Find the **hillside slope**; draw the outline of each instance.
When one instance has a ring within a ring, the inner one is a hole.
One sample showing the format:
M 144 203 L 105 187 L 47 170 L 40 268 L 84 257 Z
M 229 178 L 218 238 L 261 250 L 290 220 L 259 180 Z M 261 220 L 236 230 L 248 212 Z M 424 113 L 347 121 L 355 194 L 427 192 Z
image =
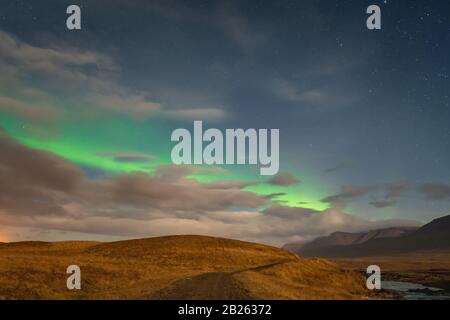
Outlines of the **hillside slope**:
M 0 299 L 362 299 L 366 297 L 365 281 L 359 274 L 344 270 L 332 263 L 319 259 L 303 259 L 285 250 L 268 246 L 240 241 L 198 236 L 174 236 L 107 243 L 85 242 L 65 242 L 57 243 L 31 242 L 4 244 L 0 245 Z M 66 286 L 66 267 L 73 264 L 80 265 L 82 273 L 82 291 L 67 291 Z

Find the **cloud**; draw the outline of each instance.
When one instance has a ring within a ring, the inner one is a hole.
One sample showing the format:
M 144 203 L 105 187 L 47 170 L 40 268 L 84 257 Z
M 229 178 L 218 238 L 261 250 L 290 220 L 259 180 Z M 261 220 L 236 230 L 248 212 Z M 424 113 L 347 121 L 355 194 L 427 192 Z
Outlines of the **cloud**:
M 390 199 L 392 200 L 384 200 L 372 201 L 368 203 L 376 208 L 385 208 L 395 206 L 397 203 L 397 201 Z
M 4 96 L 0 96 L 0 110 L 27 120 L 36 121 L 48 121 L 55 120 L 58 116 L 58 111 L 54 108 L 50 107 L 46 105 L 40 105 L 35 102 L 29 102 L 23 101 L 10 97 Z
M 236 181 L 230 180 L 218 180 L 220 181 L 216 181 L 209 183 L 208 182 L 205 186 L 211 189 L 242 189 L 259 183 L 255 182 Z
M 159 103 L 151 101 L 143 95 L 133 94 L 126 88 L 118 86 L 117 84 L 111 84 L 112 87 L 102 93 L 90 93 L 85 98 L 88 103 L 101 108 L 119 113 L 129 114 L 138 119 L 144 117 L 156 116 L 164 107 Z
M 187 177 L 196 171 L 191 167 L 167 165 L 158 167 L 153 175 L 138 173 L 95 179 L 89 178 L 81 169 L 67 161 L 48 152 L 30 149 L 17 143 L 4 132 L 0 136 L 0 149 L 2 153 L 0 160 L 0 173 L 1 177 L 0 192 L 0 209 L 6 210 L 12 214 L 28 215 L 55 214 L 62 216 L 76 214 L 84 215 L 89 214 L 96 215 L 110 213 L 114 216 L 125 216 L 139 218 L 159 215 L 163 213 L 169 215 L 183 214 L 192 215 L 206 211 L 225 210 L 231 208 L 257 208 L 267 204 L 267 198 L 241 189 L 250 183 L 232 182 L 219 182 L 203 184 Z
M 328 203 L 334 208 L 343 208 L 350 202 L 358 198 L 368 195 L 369 193 L 377 188 L 377 186 L 357 186 L 347 185 L 342 187 L 342 192 L 335 195 L 329 196 L 321 200 L 323 202 Z
M 7 135 L 4 131 L 0 131 L 0 148 L 1 152 L 0 159 L 0 210 L 6 210 L 9 214 L 16 215 L 54 215 L 65 216 L 66 212 L 63 207 L 69 201 L 70 195 L 77 189 L 85 174 L 80 169 L 64 160 L 48 152 L 29 149 L 18 144 Z
M 308 217 L 314 214 L 318 214 L 321 212 L 313 209 L 303 208 L 295 208 L 278 206 L 274 206 L 265 210 L 264 213 L 269 215 L 273 217 L 285 218 L 290 219 L 294 219 L 299 218 Z
M 369 203 L 376 208 L 382 208 L 391 207 L 396 205 L 399 197 L 409 188 L 409 183 L 402 181 L 398 182 L 395 182 L 382 185 L 381 187 L 384 193 L 384 195 L 379 198 L 374 200 Z
M 17 39 L 6 32 L 0 31 L 0 55 L 3 59 L 13 61 L 20 71 L 35 71 L 49 73 L 61 77 L 66 77 L 70 78 L 77 75 L 66 68 L 68 67 L 81 67 L 90 66 L 101 67 L 103 70 L 116 71 L 118 67 L 108 55 L 99 54 L 98 52 L 77 50 L 76 48 L 45 48 L 31 45 Z
M 314 88 L 303 88 L 293 82 L 283 82 L 274 85 L 269 90 L 276 96 L 282 100 L 299 104 L 303 106 L 316 108 L 316 110 L 329 111 L 337 110 L 354 104 L 359 98 L 356 93 L 346 94 L 341 93 L 350 91 L 337 85 L 320 87 Z
M 65 94 L 68 100 L 72 98 L 90 105 L 94 104 L 98 107 L 121 112 L 135 114 L 140 116 L 156 108 L 156 104 L 150 104 L 141 97 L 131 94 L 129 89 L 119 84 L 116 78 L 121 69 L 110 56 L 99 52 L 59 46 L 49 47 L 42 47 L 24 42 L 8 33 L 0 31 L 0 69 L 7 69 L 16 77 L 11 81 L 15 81 L 17 87 L 43 92 L 52 99 L 52 108 L 57 110 L 59 99 L 51 93 L 57 89 Z M 27 101 L 20 92 L 16 92 L 14 107 L 19 106 L 21 110 L 39 110 L 41 106 L 35 103 L 32 109 L 30 105 L 35 101 Z M 32 87 L 26 79 L 39 79 L 35 83 Z M 16 115 L 28 115 L 23 111 Z M 36 87 L 39 83 L 40 88 Z
M 96 51 L 62 46 L 43 47 L 29 44 L 7 33 L 0 30 L 0 83 L 5 85 L 4 90 L 0 90 L 0 110 L 27 120 L 37 120 L 44 119 L 53 120 L 65 113 L 70 113 L 72 109 L 64 106 L 76 105 L 76 117 L 84 114 L 101 116 L 105 111 L 128 115 L 138 119 L 153 117 L 159 117 L 180 120 L 205 120 L 218 121 L 226 118 L 225 109 L 216 107 L 184 107 L 170 103 L 164 92 L 158 97 L 148 92 L 140 92 L 121 83 L 121 69 L 115 59 L 108 54 Z M 24 96 L 23 91 L 33 92 L 40 92 L 46 95 L 47 101 L 40 102 L 29 97 Z M 181 99 L 186 105 L 186 95 Z M 64 94 L 64 101 L 59 97 Z M 37 79 L 31 83 L 29 79 Z M 172 88 L 170 92 L 177 91 Z
M 274 79 L 269 81 L 268 88 L 270 92 L 271 92 L 276 96 L 284 100 L 297 102 L 302 100 L 302 96 L 298 87 L 294 82 L 283 79 Z
M 349 73 L 354 69 L 362 64 L 364 60 L 356 57 L 350 62 L 337 60 L 330 63 L 330 59 L 324 59 L 315 54 L 309 58 L 317 62 L 298 66 L 296 71 L 293 71 L 288 77 L 281 75 L 266 79 L 264 85 L 267 91 L 277 98 L 291 106 L 298 106 L 308 108 L 304 110 L 323 111 L 327 112 L 334 111 L 339 111 L 353 105 L 361 100 L 360 89 L 357 88 L 358 84 L 349 81 L 345 75 Z M 305 53 L 305 57 L 312 53 Z
M 176 23 L 187 23 L 204 24 L 209 25 L 211 29 L 215 29 L 219 30 L 232 42 L 245 52 L 249 52 L 263 47 L 269 43 L 269 35 L 271 30 L 266 27 L 267 21 L 260 21 L 256 24 L 254 17 L 251 21 L 243 14 L 238 6 L 230 2 L 222 2 L 215 5 L 195 8 L 177 1 L 168 1 L 170 0 L 156 1 L 143 5 L 135 1 L 127 1 L 127 3 L 120 2 L 120 6 L 128 5 L 142 11 L 147 9 L 153 14 Z
M 276 175 L 268 181 L 268 184 L 280 186 L 288 186 L 295 185 L 300 183 L 300 181 L 291 174 L 286 172 L 281 172 Z
M 102 153 L 98 155 L 103 156 L 110 158 L 117 162 L 132 162 L 130 163 L 139 162 L 151 162 L 155 160 L 156 159 L 154 156 L 142 153 L 136 152 L 115 152 L 111 153 Z
M 394 182 L 386 184 L 384 186 L 386 194 L 385 197 L 388 198 L 397 198 L 409 188 L 409 183 L 405 181 L 400 181 L 398 182 Z
M 264 205 L 265 201 L 255 194 L 235 189 L 216 189 L 206 188 L 201 184 L 192 180 L 185 179 L 167 180 L 157 177 L 152 177 L 145 174 L 134 174 L 132 175 L 121 176 L 112 180 L 110 186 L 112 193 L 114 202 L 120 205 L 126 205 L 155 212 L 165 211 L 172 214 L 176 211 L 180 213 L 184 212 L 190 215 L 193 213 L 210 210 L 224 210 L 234 206 L 255 208 Z
M 222 24 L 225 34 L 243 50 L 246 52 L 252 51 L 262 47 L 268 44 L 269 40 L 267 35 L 269 30 L 262 31 L 257 29 L 258 27 L 253 20 L 252 25 L 247 18 L 241 14 L 237 8 L 228 2 L 222 5 L 219 10 L 219 14 L 216 21 Z
M 9 137 L 5 131 L 0 130 L 0 150 L 2 150 L 0 159 L 2 176 L 8 175 L 8 177 L 13 176 L 15 180 L 9 181 L 12 185 L 16 181 L 21 185 L 32 185 L 36 187 L 48 188 L 66 191 L 73 189 L 79 180 L 84 174 L 80 169 L 59 157 L 45 151 L 30 149 L 17 143 L 16 141 Z
M 274 203 L 279 203 L 277 204 L 281 203 L 286 202 L 285 200 L 281 200 L 275 199 L 279 197 L 285 196 L 288 194 L 286 193 L 279 192 L 277 193 L 272 193 L 265 196 L 266 199 L 273 199 L 274 201 Z
M 426 200 L 434 200 L 439 201 L 450 200 L 450 185 L 443 183 L 426 183 L 419 187 L 419 191 L 424 195 Z
M 45 231 L 49 236 L 37 232 L 35 237 L 65 238 L 68 234 L 60 235 L 61 231 L 77 236 L 83 232 L 83 238 L 105 239 L 144 237 L 172 234 L 196 234 L 220 236 L 279 245 L 293 241 L 304 241 L 336 231 L 359 231 L 387 225 L 401 225 L 400 221 L 370 221 L 355 217 L 338 210 L 317 211 L 310 209 L 276 206 L 272 200 L 276 195 L 265 196 L 246 191 L 245 187 L 257 183 L 230 180 L 202 183 L 188 178 L 198 169 L 188 166 L 175 166 L 169 165 L 157 167 L 154 174 L 135 173 L 110 177 L 91 178 L 75 165 L 48 152 L 30 149 L 21 145 L 2 132 L 0 138 L 0 223 L 4 228 L 13 227 Z M 363 194 L 365 189 L 345 188 L 346 197 Z M 262 206 L 269 207 L 260 212 Z
M 187 176 L 188 176 L 194 173 L 194 170 L 192 166 L 186 165 L 162 165 L 157 168 L 157 172 L 155 174 L 156 177 L 162 180 L 171 181 L 175 181 Z
M 285 243 L 298 241 L 303 242 L 309 241 L 321 235 L 328 235 L 336 231 L 355 232 L 364 231 L 395 226 L 403 226 L 417 225 L 418 223 L 414 221 L 402 220 L 384 220 L 372 221 L 347 214 L 339 210 L 331 209 L 323 211 L 301 208 L 272 207 L 264 210 L 264 222 L 268 225 L 260 228 L 265 230 L 265 237 L 276 243 Z
M 321 200 L 323 202 L 328 203 L 334 208 L 344 208 L 351 202 L 355 200 L 366 196 L 371 195 L 372 199 L 369 204 L 379 209 L 393 206 L 397 204 L 398 199 L 409 187 L 409 183 L 404 181 L 397 182 L 394 182 L 382 184 L 376 184 L 364 186 L 353 186 L 351 185 L 343 186 L 341 193 L 327 197 Z
M 226 119 L 226 114 L 223 108 L 196 108 L 194 109 L 189 109 L 167 110 L 161 112 L 161 116 L 172 119 L 190 121 L 200 120 L 207 121 L 220 121 Z
M 349 161 L 342 161 L 334 166 L 326 169 L 326 170 L 323 171 L 326 173 L 332 173 L 340 171 L 347 169 L 353 168 L 354 166 L 353 162 Z
M 380 191 L 382 195 L 374 196 L 372 201 L 368 203 L 378 209 L 380 209 L 394 206 L 397 204 L 398 200 L 403 193 L 407 191 L 409 187 L 409 183 L 405 181 L 401 181 L 397 182 L 394 182 L 380 185 L 377 187 Z

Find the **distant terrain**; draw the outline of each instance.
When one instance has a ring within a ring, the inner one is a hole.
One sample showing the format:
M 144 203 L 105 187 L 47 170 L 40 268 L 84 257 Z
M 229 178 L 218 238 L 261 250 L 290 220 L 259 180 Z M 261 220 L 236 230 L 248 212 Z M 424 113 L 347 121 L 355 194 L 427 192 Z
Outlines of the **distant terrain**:
M 331 262 L 321 259 L 304 259 L 286 250 L 263 245 L 233 240 L 196 236 L 174 236 L 108 243 L 88 242 L 59 242 L 55 243 L 39 242 L 0 243 L 0 299 L 367 299 L 368 295 L 363 276 L 356 272 L 346 270 Z M 66 287 L 66 267 L 74 264 L 80 266 L 82 274 L 82 291 L 69 291 Z
M 417 229 L 400 227 L 359 233 L 351 233 L 337 232 L 330 235 L 305 244 L 288 244 L 284 247 L 302 256 L 313 257 L 325 257 L 334 261 L 344 268 L 364 273 L 368 265 L 380 265 L 383 280 L 410 282 L 443 289 L 450 293 L 450 215 L 435 220 Z
M 237 300 L 242 299 L 280 299 L 284 300 L 323 299 L 364 299 L 390 297 L 382 294 L 370 293 L 365 287 L 364 273 L 367 266 L 374 264 L 381 266 L 383 280 L 408 281 L 450 290 L 450 215 L 433 221 L 419 228 L 408 228 L 400 227 L 357 233 L 337 232 L 306 244 L 289 244 L 283 249 L 259 244 L 227 239 L 199 236 L 173 236 L 105 243 L 84 241 L 0 243 L 0 299 L 211 299 Z M 82 278 L 82 290 L 69 291 L 66 287 L 66 270 L 69 265 L 81 266 Z
M 355 257 L 378 256 L 384 256 L 388 254 L 409 253 L 421 251 L 450 251 L 450 215 L 437 219 L 417 229 L 399 227 L 372 231 L 364 233 L 350 233 L 336 232 L 327 237 L 317 239 L 309 243 L 303 245 L 299 244 L 287 244 L 284 248 L 288 249 L 303 256 L 326 257 Z
M 311 256 L 317 255 L 317 252 L 322 255 L 322 251 L 327 250 L 336 246 L 345 246 L 362 244 L 374 239 L 389 238 L 393 238 L 400 237 L 419 229 L 414 227 L 392 227 L 389 228 L 356 233 L 344 232 L 335 232 L 325 237 L 320 237 L 310 242 L 304 243 L 291 243 L 284 246 L 285 249 L 302 254 L 302 255 Z

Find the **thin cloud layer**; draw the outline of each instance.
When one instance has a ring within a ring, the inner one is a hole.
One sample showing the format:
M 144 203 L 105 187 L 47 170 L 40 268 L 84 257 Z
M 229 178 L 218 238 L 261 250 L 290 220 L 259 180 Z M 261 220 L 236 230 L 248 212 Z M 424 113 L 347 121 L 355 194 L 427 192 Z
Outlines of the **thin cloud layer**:
M 439 201 L 450 200 L 450 185 L 443 183 L 426 183 L 419 187 L 419 191 L 424 195 L 426 200 L 435 200 Z
M 352 202 L 363 197 L 369 196 L 373 199 L 368 203 L 376 208 L 380 209 L 397 205 L 398 200 L 403 193 L 407 191 L 409 187 L 409 183 L 402 181 L 394 182 L 383 184 L 378 184 L 363 186 L 346 185 L 342 187 L 342 192 L 322 199 L 322 202 L 328 203 L 334 208 L 343 208 Z
M 102 153 L 98 155 L 102 156 L 107 157 L 112 159 L 117 162 L 150 162 L 154 161 L 157 157 L 150 155 L 146 154 L 137 152 L 111 152 L 109 153 Z
M 300 183 L 300 180 L 299 180 L 291 174 L 286 172 L 281 172 L 276 175 L 268 181 L 269 184 L 279 186 L 288 186 L 295 185 Z
M 0 90 L 0 110 L 27 120 L 54 120 L 63 116 L 62 109 L 66 112 L 71 112 L 66 108 L 61 108 L 68 102 L 77 105 L 77 117 L 81 113 L 91 114 L 95 112 L 108 112 L 128 115 L 137 119 L 156 117 L 187 121 L 196 120 L 200 114 L 202 119 L 214 121 L 223 120 L 226 116 L 225 108 L 219 107 L 199 107 L 187 109 L 182 106 L 171 106 L 162 99 L 147 92 L 140 92 L 121 83 L 121 68 L 110 55 L 96 51 L 59 46 L 43 47 L 27 43 L 5 32 L 0 30 L 0 69 L 2 75 L 0 83 L 5 82 L 5 90 Z M 49 98 L 45 103 L 40 103 L 26 97 L 25 93 L 30 91 L 39 92 Z M 29 84 L 28 78 L 39 78 L 40 87 L 34 87 Z M 53 91 L 61 91 L 66 95 L 66 99 L 63 103 Z M 80 104 L 89 108 L 80 113 Z M 7 77 L 7 83 L 3 77 Z

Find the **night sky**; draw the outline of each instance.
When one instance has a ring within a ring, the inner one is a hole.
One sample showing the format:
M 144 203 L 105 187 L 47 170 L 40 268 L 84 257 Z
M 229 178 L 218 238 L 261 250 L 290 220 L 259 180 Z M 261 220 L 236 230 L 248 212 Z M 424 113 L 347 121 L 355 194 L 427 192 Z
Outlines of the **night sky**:
M 399 0 L 255 1 L 21 1 L 3 0 L 0 5 L 0 140 L 0 240 L 47 239 L 112 239 L 174 234 L 207 234 L 278 244 L 306 240 L 338 230 L 360 230 L 391 225 L 423 223 L 450 213 L 450 3 L 444 0 L 414 1 Z M 170 134 L 176 128 L 192 128 L 193 120 L 203 120 L 204 126 L 218 128 L 280 128 L 280 175 L 272 178 L 260 176 L 256 168 L 248 166 L 198 167 L 172 167 Z M 66 27 L 66 7 L 71 4 L 81 5 L 83 30 L 69 31 Z M 382 30 L 368 30 L 366 8 L 372 4 L 380 5 L 382 12 Z

